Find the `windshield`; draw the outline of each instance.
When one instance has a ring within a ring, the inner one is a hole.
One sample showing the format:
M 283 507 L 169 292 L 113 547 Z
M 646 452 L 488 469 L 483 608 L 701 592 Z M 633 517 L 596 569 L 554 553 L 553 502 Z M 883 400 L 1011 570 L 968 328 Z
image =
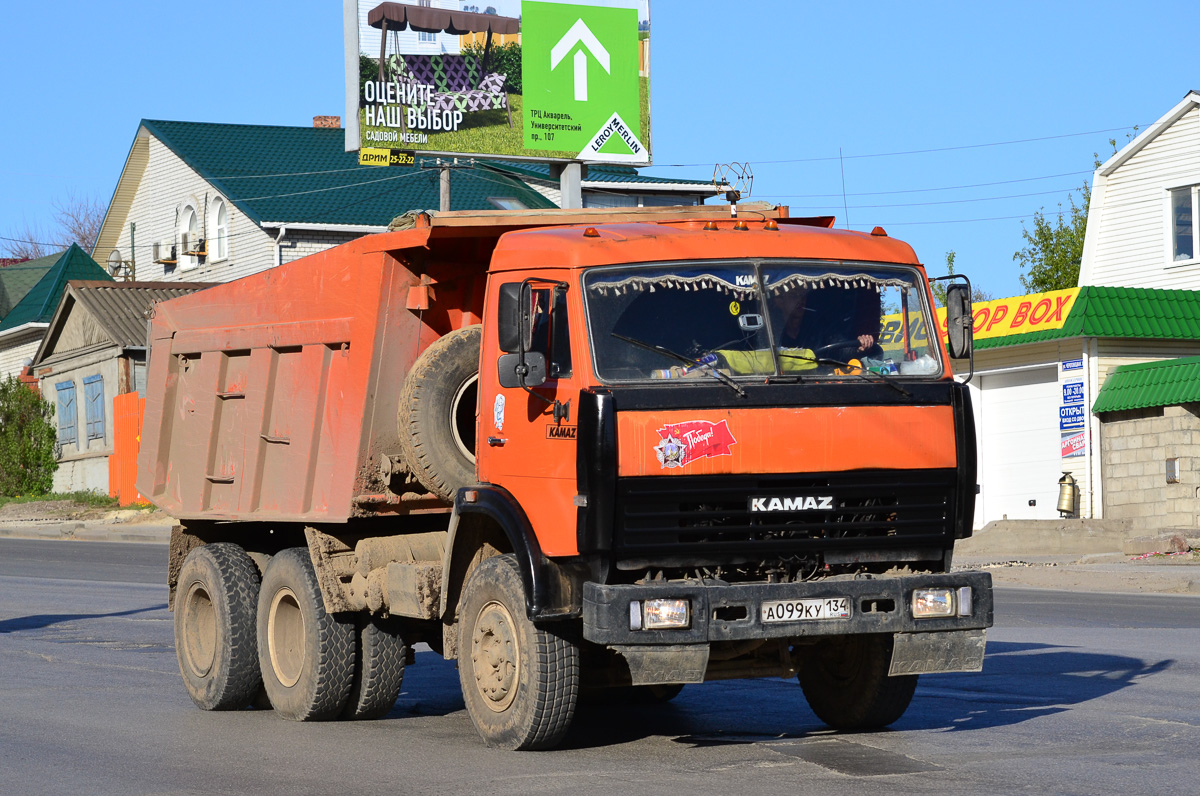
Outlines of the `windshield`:
M 903 376 L 940 376 L 941 360 L 934 336 L 926 334 L 928 314 L 923 283 L 915 269 L 864 264 L 786 261 L 733 261 L 604 268 L 590 270 L 584 277 L 584 293 L 597 373 L 603 381 L 655 380 L 714 377 L 713 371 L 736 379 L 777 376 L 841 376 L 861 371 Z

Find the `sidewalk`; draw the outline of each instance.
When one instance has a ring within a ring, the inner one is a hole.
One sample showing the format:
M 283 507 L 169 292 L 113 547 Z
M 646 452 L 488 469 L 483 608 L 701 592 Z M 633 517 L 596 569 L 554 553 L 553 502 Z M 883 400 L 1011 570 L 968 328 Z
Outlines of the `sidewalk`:
M 955 556 L 954 569 L 982 569 L 991 573 L 994 585 L 1046 589 L 1056 589 L 1076 591 L 1200 595 L 1200 555 L 1157 556 L 1141 559 L 1117 553 L 1078 556 L 1071 554 L 1027 556 Z

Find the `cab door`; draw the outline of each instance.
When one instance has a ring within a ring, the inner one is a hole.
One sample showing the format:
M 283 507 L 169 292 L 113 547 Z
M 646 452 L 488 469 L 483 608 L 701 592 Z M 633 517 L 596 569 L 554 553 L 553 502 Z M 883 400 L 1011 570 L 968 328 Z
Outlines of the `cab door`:
M 570 286 L 555 273 L 540 272 L 536 277 L 520 274 L 495 277 L 490 287 L 486 339 L 483 348 L 482 372 L 488 375 L 481 380 L 477 451 L 481 452 L 478 464 L 480 480 L 503 487 L 517 499 L 531 523 L 545 554 L 553 556 L 576 554 L 576 409 L 579 387 L 573 366 L 569 304 Z M 537 386 L 502 387 L 499 371 L 504 356 L 510 364 L 518 355 L 511 350 L 502 350 L 499 330 L 500 296 L 506 285 L 509 291 L 518 290 L 521 321 L 525 334 L 523 350 L 545 357 L 545 381 Z

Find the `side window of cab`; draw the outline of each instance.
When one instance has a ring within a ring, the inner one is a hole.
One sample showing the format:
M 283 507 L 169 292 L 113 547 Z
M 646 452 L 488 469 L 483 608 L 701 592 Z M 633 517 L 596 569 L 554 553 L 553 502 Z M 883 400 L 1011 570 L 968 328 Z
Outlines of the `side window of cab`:
M 566 291 L 557 287 L 533 288 L 530 292 L 531 345 L 530 350 L 544 353 L 547 361 L 547 376 L 552 379 L 571 377 L 572 371 Z

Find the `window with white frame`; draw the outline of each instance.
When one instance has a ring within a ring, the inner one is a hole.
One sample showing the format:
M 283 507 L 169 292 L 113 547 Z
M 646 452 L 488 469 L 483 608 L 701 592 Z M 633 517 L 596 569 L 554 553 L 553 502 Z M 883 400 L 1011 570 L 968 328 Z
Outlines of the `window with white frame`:
M 1200 215 L 1200 186 L 1194 185 L 1168 189 L 1168 259 L 1171 264 L 1195 262 L 1200 248 L 1200 230 L 1197 220 Z
M 180 240 L 181 250 L 179 256 L 180 267 L 184 270 L 192 269 L 198 266 L 199 262 L 198 256 L 194 254 L 202 244 L 199 215 L 193 206 L 187 205 L 180 218 Z
M 434 33 L 422 32 L 418 32 L 418 42 L 432 42 L 436 41 L 436 36 Z M 417 5 L 424 7 L 431 7 L 432 0 L 418 0 Z
M 222 199 L 218 198 L 212 204 L 210 210 L 210 221 L 208 226 L 210 231 L 210 237 L 207 248 L 212 261 L 219 261 L 228 258 L 229 236 L 228 207 Z

